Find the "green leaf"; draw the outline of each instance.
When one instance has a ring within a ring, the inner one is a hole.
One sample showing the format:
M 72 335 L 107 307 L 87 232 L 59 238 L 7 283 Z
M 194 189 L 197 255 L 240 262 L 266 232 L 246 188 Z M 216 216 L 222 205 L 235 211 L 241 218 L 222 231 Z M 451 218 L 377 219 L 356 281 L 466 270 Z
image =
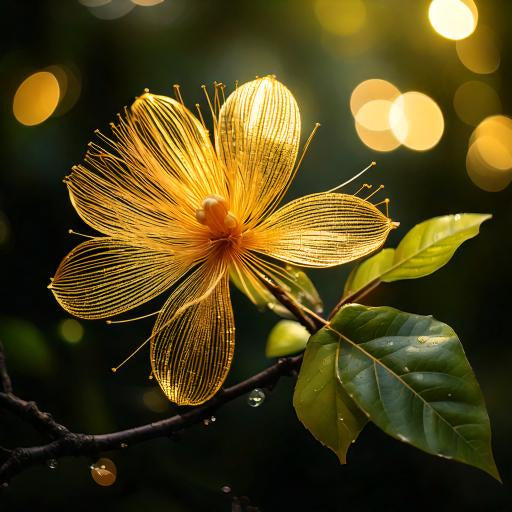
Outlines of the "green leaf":
M 290 320 L 281 320 L 272 329 L 268 337 L 266 347 L 266 357 L 278 357 L 287 356 L 304 350 L 310 335 L 304 326 L 298 322 Z
M 345 285 L 344 296 L 351 295 L 374 281 L 392 282 L 398 280 L 419 278 L 431 274 L 446 264 L 451 258 L 458 247 L 465 241 L 477 235 L 481 224 L 493 216 L 485 214 L 457 214 L 433 218 L 417 225 L 406 234 L 396 249 L 385 249 L 364 261 L 353 269 Z
M 408 314 L 389 307 L 372 308 L 354 304 L 344 307 L 332 320 L 332 328 L 338 333 L 340 344 L 338 362 L 338 378 L 345 390 L 376 425 L 389 435 L 429 453 L 456 460 L 480 468 L 499 480 L 499 474 L 492 455 L 490 423 L 481 391 L 457 335 L 450 327 L 429 316 Z
M 285 269 L 288 279 L 283 278 L 273 277 L 285 291 L 295 298 L 296 301 L 319 314 L 323 313 L 323 303 L 314 285 L 305 272 L 291 265 L 286 265 Z M 230 271 L 230 277 L 235 287 L 247 296 L 261 310 L 269 309 L 278 315 L 283 317 L 292 319 L 296 317 L 287 310 L 274 296 L 271 292 L 264 288 L 257 289 L 246 279 L 243 284 L 240 277 L 232 268 Z
M 346 453 L 351 444 L 368 421 L 365 414 L 359 409 L 345 391 L 336 378 L 336 361 L 339 344 L 337 335 L 329 330 L 323 329 L 309 339 L 294 393 L 293 402 L 298 418 L 317 440 L 335 452 L 342 464 L 346 463 Z

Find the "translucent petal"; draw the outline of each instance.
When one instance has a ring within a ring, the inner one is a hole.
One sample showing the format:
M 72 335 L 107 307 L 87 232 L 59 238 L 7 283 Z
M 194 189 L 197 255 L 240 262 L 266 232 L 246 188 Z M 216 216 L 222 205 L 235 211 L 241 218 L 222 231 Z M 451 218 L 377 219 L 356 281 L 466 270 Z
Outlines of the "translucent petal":
M 200 266 L 185 279 L 170 296 L 156 322 L 151 339 L 151 361 L 153 372 L 161 388 L 170 400 L 181 405 L 195 405 L 205 402 L 215 394 L 223 383 L 228 373 L 233 356 L 235 332 L 233 314 L 230 299 L 228 275 L 225 266 L 204 264 Z
M 73 204 L 84 221 L 100 232 L 119 238 L 143 238 L 176 240 L 185 237 L 188 230 L 198 228 L 194 213 L 206 195 L 214 193 L 222 195 L 226 193 L 225 174 L 209 139 L 208 133 L 199 122 L 184 106 L 172 99 L 147 93 L 137 99 L 130 109 L 126 110 L 124 118 L 120 116 L 118 125 L 112 125 L 113 139 L 100 135 L 104 144 L 91 144 L 83 165 L 76 166 L 66 180 Z
M 225 163 L 233 192 L 231 209 L 250 227 L 252 221 L 256 221 L 264 212 L 268 212 L 275 208 L 286 191 L 293 176 L 296 157 L 298 151 L 301 125 L 299 109 L 290 91 L 273 77 L 263 77 L 247 83 L 239 87 L 227 98 L 220 111 L 215 137 L 217 152 Z
M 152 299 L 170 287 L 187 270 L 183 261 L 178 261 L 172 253 L 131 246 L 122 241 L 109 238 L 98 238 L 84 242 L 73 249 L 61 263 L 50 286 L 57 300 L 66 311 L 78 317 L 90 319 L 108 318 L 136 307 Z
M 359 258 L 379 248 L 384 242 L 392 226 L 391 220 L 372 204 L 355 196 L 335 193 L 321 193 L 305 196 L 290 202 L 265 219 L 257 228 L 247 235 L 246 242 L 248 248 L 283 261 L 303 266 L 316 267 L 327 267 L 342 264 Z

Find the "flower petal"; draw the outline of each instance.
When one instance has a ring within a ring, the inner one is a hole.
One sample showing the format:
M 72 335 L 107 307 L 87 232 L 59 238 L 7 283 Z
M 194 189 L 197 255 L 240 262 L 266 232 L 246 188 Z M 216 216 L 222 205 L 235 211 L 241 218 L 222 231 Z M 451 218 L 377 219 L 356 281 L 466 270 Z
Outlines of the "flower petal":
M 131 246 L 122 241 L 109 238 L 97 238 L 85 242 L 74 248 L 63 260 L 57 270 L 50 287 L 57 300 L 66 311 L 78 317 L 89 319 L 108 318 L 136 307 L 152 299 L 170 287 L 186 270 L 185 263 L 177 260 L 172 253 Z
M 247 248 L 289 263 L 311 267 L 327 267 L 342 264 L 360 258 L 382 246 L 393 226 L 392 222 L 371 203 L 355 196 L 335 193 L 319 193 L 305 196 L 290 202 L 268 217 L 250 233 L 246 240 Z
M 229 371 L 234 351 L 234 321 L 230 299 L 228 275 L 225 267 L 203 264 L 188 276 L 170 296 L 156 322 L 151 339 L 151 361 L 153 372 L 161 388 L 170 400 L 181 405 L 197 405 L 210 399 L 222 385 Z
M 231 209 L 242 218 L 246 226 L 250 226 L 251 220 L 257 220 L 264 212 L 268 212 L 275 208 L 286 191 L 293 176 L 300 136 L 300 113 L 294 98 L 288 89 L 273 77 L 263 77 L 247 83 L 239 87 L 227 98 L 220 111 L 215 137 L 216 148 L 219 155 L 225 163 L 233 192 Z
M 146 93 L 135 101 L 123 119 L 120 115 L 118 126 L 112 125 L 113 140 L 101 135 L 105 148 L 93 142 L 86 155 L 84 164 L 74 167 L 72 173 L 66 179 L 72 202 L 80 216 L 93 228 L 105 234 L 119 238 L 142 237 L 179 239 L 188 227 L 194 228 L 197 224 L 194 213 L 206 195 L 214 193 L 225 194 L 225 176 L 209 138 L 207 131 L 195 117 L 180 103 L 170 98 Z

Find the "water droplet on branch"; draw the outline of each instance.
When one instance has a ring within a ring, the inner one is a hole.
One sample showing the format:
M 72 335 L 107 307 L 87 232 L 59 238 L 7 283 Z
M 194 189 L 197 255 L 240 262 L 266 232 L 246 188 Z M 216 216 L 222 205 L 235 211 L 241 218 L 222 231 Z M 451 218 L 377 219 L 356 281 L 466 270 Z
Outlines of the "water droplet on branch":
M 256 388 L 250 392 L 247 399 L 247 402 L 250 407 L 259 407 L 264 401 L 266 397 L 265 393 L 262 389 Z
M 58 464 L 58 462 L 56 459 L 52 458 L 47 461 L 47 464 L 48 468 L 52 469 L 52 470 L 57 468 Z

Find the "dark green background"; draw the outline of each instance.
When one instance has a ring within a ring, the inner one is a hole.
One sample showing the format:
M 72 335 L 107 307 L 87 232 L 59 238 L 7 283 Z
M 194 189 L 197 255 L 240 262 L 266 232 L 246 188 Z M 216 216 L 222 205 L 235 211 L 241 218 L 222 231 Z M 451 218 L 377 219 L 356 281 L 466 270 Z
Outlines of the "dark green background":
M 119 20 L 99 21 L 75 0 L 3 1 L 0 6 L 2 24 L 0 100 L 2 139 L 0 206 L 10 225 L 10 238 L 0 247 L 1 287 L 0 334 L 7 348 L 14 385 L 21 396 L 35 401 L 74 431 L 100 433 L 146 423 L 172 413 L 152 413 L 142 403 L 142 393 L 150 387 L 148 352 L 142 353 L 114 377 L 109 369 L 150 333 L 151 319 L 126 326 L 108 326 L 101 322 L 84 322 L 85 336 L 80 344 L 70 345 L 59 338 L 56 325 L 66 316 L 45 287 L 62 257 L 81 240 L 66 233 L 69 228 L 89 232 L 71 208 L 62 179 L 73 164 L 79 162 L 95 128 L 105 129 L 116 113 L 146 87 L 158 93 L 171 94 L 171 84 L 180 82 L 185 100 L 191 104 L 201 99 L 200 84 L 218 80 L 229 84 L 272 72 L 292 90 L 302 111 L 304 139 L 315 121 L 323 123 L 288 196 L 326 190 L 346 179 L 375 158 L 379 165 L 366 180 L 385 184 L 393 216 L 402 225 L 388 240 L 392 245 L 417 222 L 436 215 L 466 211 L 492 213 L 495 219 L 485 224 L 479 237 L 466 243 L 445 268 L 425 279 L 384 285 L 368 299 L 370 304 L 395 306 L 406 311 L 434 315 L 457 331 L 485 394 L 493 428 L 495 456 L 505 482 L 502 486 L 480 471 L 425 454 L 389 438 L 370 425 L 349 452 L 349 464 L 344 467 L 298 423 L 291 405 L 292 381 L 284 379 L 259 409 L 250 409 L 242 398 L 220 410 L 214 425 L 193 427 L 176 440 L 158 440 L 109 454 L 118 466 L 118 480 L 112 488 L 99 488 L 88 475 L 89 459 L 62 459 L 56 470 L 36 466 L 16 478 L 0 496 L 0 510 L 229 511 L 232 503 L 219 489 L 227 484 L 262 510 L 340 511 L 351 510 L 512 510 L 511 382 L 512 364 L 510 317 L 511 189 L 493 195 L 476 189 L 465 173 L 465 154 L 471 129 L 457 119 L 451 103 L 457 86 L 471 78 L 486 81 L 498 90 L 506 113 L 512 113 L 510 1 L 479 1 L 480 19 L 494 28 L 502 40 L 502 62 L 497 74 L 479 77 L 462 67 L 453 44 L 434 33 L 427 20 L 427 0 L 367 0 L 369 48 L 361 54 L 336 53 L 326 44 L 309 0 L 226 1 L 170 0 L 155 8 L 138 8 Z M 372 76 L 391 80 L 402 90 L 420 90 L 432 96 L 443 110 L 447 127 L 439 145 L 424 154 L 402 149 L 383 155 L 366 148 L 357 137 L 348 105 L 350 94 L 356 84 Z M 18 84 L 31 72 L 56 63 L 75 66 L 82 76 L 82 95 L 73 109 L 36 127 L 23 127 L 12 117 L 12 98 Z M 236 382 L 265 367 L 264 344 L 275 317 L 258 313 L 239 292 L 232 292 L 239 339 L 230 382 Z M 2 411 L 0 415 L 0 445 L 14 446 L 38 442 L 37 434 Z M 311 273 L 329 307 L 340 295 L 349 267 Z

